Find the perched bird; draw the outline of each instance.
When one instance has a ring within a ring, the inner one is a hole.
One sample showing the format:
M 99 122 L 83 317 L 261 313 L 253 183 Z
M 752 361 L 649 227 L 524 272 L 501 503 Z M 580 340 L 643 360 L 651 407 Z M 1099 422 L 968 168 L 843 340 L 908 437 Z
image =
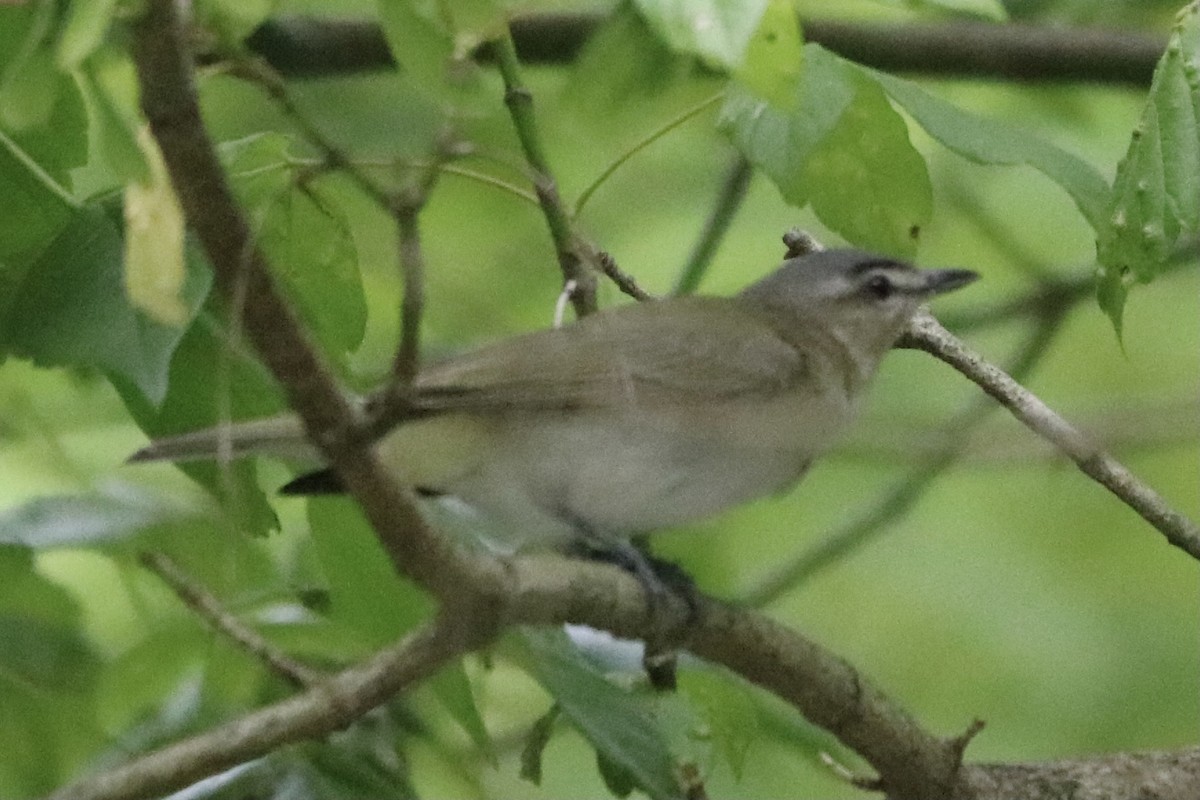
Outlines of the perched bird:
M 375 446 L 399 480 L 425 493 L 458 497 L 493 521 L 514 545 L 629 553 L 631 536 L 704 518 L 725 508 L 793 486 L 850 424 L 881 361 L 922 302 L 973 281 L 978 275 L 966 270 L 922 270 L 890 258 L 844 248 L 796 256 L 734 297 L 681 297 L 628 305 L 600 312 L 563 327 L 508 338 L 422 369 L 414 384 L 413 415 L 382 435 Z M 131 457 L 133 461 L 214 457 L 220 441 L 236 456 L 259 453 L 316 456 L 294 415 L 224 426 L 156 441 Z M 325 469 L 296 479 L 282 490 L 289 495 L 338 491 L 338 476 Z

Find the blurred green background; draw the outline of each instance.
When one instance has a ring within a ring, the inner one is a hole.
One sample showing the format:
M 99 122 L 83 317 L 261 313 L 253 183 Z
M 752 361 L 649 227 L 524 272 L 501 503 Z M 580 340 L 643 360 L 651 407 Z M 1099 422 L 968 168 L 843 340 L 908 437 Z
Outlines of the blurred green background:
M 1030 760 L 1195 744 L 1200 717 L 1196 566 L 1131 511 L 999 409 L 969 437 L 960 458 L 875 536 L 777 597 L 765 610 L 845 657 L 934 731 L 953 735 L 978 716 L 989 724 L 967 752 L 972 761 Z M 235 610 L 299 653 L 362 655 L 374 637 L 329 627 L 298 635 L 277 612 L 296 590 L 324 586 L 332 568 L 310 536 L 303 501 L 277 500 L 282 532 L 246 540 L 198 487 L 170 466 L 130 467 L 121 462 L 145 440 L 109 383 L 93 370 L 45 370 L 11 357 L 0 368 L 0 511 L 9 525 L 36 499 L 64 495 L 142 497 L 148 507 L 182 509 L 121 543 L 95 548 L 4 548 L 0 591 L 44 611 L 41 622 L 76 621 L 79 639 L 39 637 L 36 629 L 7 626 L 0 731 L 0 796 L 23 796 L 47 789 L 97 762 L 209 725 L 283 692 L 251 659 L 205 629 L 131 555 L 147 543 L 166 548 Z M 1132 295 L 1122 344 L 1089 294 L 1072 306 L 1024 383 L 1091 434 L 1184 514 L 1200 519 L 1197 389 L 1200 385 L 1200 277 L 1193 262 Z M 946 421 L 980 395 L 972 384 L 922 353 L 891 354 L 856 432 L 793 492 L 654 539 L 658 552 L 681 563 L 707 592 L 732 599 L 754 592 L 774 571 L 871 509 L 949 434 Z M 918 252 L 924 266 L 970 266 L 985 280 L 935 306 L 935 312 L 992 361 L 1006 366 L 1035 326 L 1032 314 L 971 327 L 971 314 L 1055 280 L 1089 275 L 1095 237 L 1064 192 L 1032 169 L 977 166 L 947 152 L 914 127 L 910 132 L 933 178 L 935 210 Z M 444 174 L 421 218 L 427 264 L 426 351 L 432 355 L 549 324 L 559 287 L 555 257 L 538 208 L 491 186 Z M 509 662 L 471 657 L 466 668 L 499 760 L 493 765 L 427 688 L 411 697 L 403 751 L 415 790 L 423 797 L 593 797 L 602 792 L 588 743 L 561 723 L 546 750 L 540 788 L 518 779 L 522 735 L 550 703 L 543 691 Z M 636 155 L 596 193 L 579 219 L 580 228 L 653 294 L 670 291 L 734 156 L 710 109 Z M 720 86 L 687 70 L 613 106 L 623 76 L 598 54 L 585 54 L 575 65 L 527 69 L 552 167 L 569 202 L 626 149 Z M 964 108 L 1008 120 L 1086 159 L 1111 179 L 1142 108 L 1144 93 L 1135 89 L 939 80 L 926 88 Z M 859 797 L 813 758 L 823 748 L 857 768 L 850 755 L 769 699 L 758 699 L 740 777 L 716 756 L 705 764 L 710 797 Z M 358 158 L 422 155 L 421 94 L 403 78 L 378 75 L 299 82 L 294 96 L 315 124 Z M 369 386 L 386 371 L 397 333 L 398 286 L 392 220 L 336 177 L 319 189 L 348 219 L 368 300 L 367 336 L 343 367 L 357 386 Z M 759 174 L 703 282 L 702 292 L 729 293 L 771 270 L 784 254 L 779 235 L 797 224 L 831 246 L 839 243 L 808 211 L 788 207 L 766 178 Z M 292 127 L 251 87 L 211 70 L 200 81 L 206 119 L 217 141 Z M 1011 14 L 1044 24 L 1103 24 L 1165 32 L 1177 3 L 1046 2 L 1008 2 Z M 519 158 L 495 74 L 482 75 L 480 116 L 465 121 L 494 171 L 520 186 Z M 885 19 L 929 18 L 920 4 L 805 2 L 806 15 Z M 112 175 L 84 169 L 76 187 L 112 188 Z M 259 479 L 268 493 L 287 477 L 283 468 L 266 464 Z M 277 11 L 328 11 L 327 4 L 284 2 Z M 338 5 L 338 14 L 374 14 L 370 3 Z M 605 284 L 603 305 L 628 301 Z M 408 595 L 379 590 L 388 601 L 419 602 Z M 52 687 L 29 677 L 52 670 Z

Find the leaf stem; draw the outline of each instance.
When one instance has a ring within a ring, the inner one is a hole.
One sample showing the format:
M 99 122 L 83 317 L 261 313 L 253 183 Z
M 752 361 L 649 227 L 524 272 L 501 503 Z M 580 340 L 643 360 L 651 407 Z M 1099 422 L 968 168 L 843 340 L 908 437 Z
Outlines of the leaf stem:
M 727 233 L 734 217 L 745 199 L 753 172 L 751 164 L 743 157 L 738 155 L 726 174 L 715 204 L 693 249 L 683 267 L 672 291 L 672 295 L 685 295 L 694 292 L 698 287 L 724 237 Z
M 72 196 L 70 192 L 61 185 L 12 139 L 0 129 L 0 142 L 10 153 L 17 160 L 48 190 L 58 198 L 68 207 L 74 210 L 81 208 L 82 204 Z
M 665 135 L 706 110 L 724 97 L 723 90 L 711 96 L 680 114 L 637 143 L 611 163 L 580 195 L 574 206 L 573 217 L 578 217 L 585 205 L 597 189 L 622 166 L 634 156 Z

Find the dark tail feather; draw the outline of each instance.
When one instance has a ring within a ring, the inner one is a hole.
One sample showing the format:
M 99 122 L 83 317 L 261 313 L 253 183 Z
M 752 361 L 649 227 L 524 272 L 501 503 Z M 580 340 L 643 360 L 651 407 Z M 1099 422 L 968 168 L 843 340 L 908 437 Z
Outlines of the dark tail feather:
M 330 495 L 346 493 L 347 489 L 341 479 L 331 467 L 299 476 L 280 488 L 279 493 L 286 496 Z M 443 496 L 444 492 L 425 487 L 413 487 L 419 496 L 431 498 Z
M 339 475 L 331 467 L 299 476 L 283 486 L 279 491 L 280 494 L 288 496 L 305 495 L 327 495 L 342 494 L 346 492 L 346 488 Z

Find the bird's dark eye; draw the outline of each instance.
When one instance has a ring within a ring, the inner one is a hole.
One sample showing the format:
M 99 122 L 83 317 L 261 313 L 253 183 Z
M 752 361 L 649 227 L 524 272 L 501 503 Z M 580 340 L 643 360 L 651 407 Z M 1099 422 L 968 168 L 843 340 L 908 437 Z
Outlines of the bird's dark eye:
M 894 291 L 894 287 L 890 279 L 883 275 L 875 275 L 868 279 L 865 285 L 865 290 L 872 296 L 883 301 L 892 295 Z

